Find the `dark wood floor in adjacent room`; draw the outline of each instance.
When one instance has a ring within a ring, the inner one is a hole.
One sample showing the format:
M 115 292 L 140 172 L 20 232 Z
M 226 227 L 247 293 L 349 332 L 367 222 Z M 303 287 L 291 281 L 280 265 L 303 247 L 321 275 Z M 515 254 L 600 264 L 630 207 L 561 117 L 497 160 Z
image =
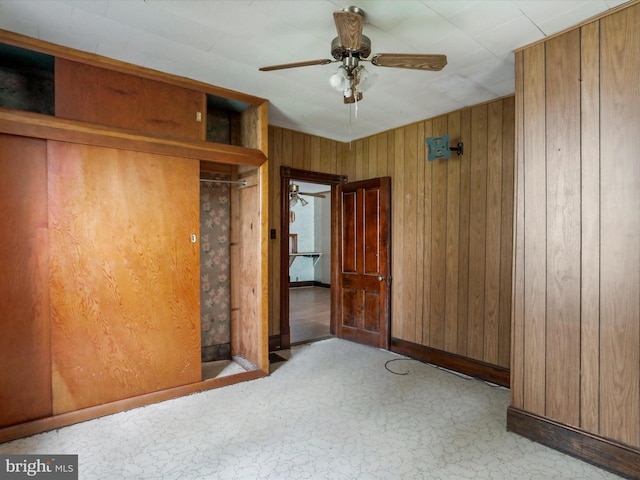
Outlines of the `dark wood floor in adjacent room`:
M 296 287 L 290 289 L 290 297 L 289 316 L 291 339 L 291 344 L 324 338 L 330 335 L 330 322 L 331 292 L 330 288 L 320 287 Z

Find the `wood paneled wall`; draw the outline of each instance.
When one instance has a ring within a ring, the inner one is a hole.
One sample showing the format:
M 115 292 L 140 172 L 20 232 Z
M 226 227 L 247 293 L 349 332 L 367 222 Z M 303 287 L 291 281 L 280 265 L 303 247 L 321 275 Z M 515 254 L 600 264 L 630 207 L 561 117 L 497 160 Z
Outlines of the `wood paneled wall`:
M 269 130 L 271 186 L 270 211 L 270 228 L 278 228 L 280 195 L 278 179 L 280 165 L 348 176 L 349 182 L 390 175 L 392 184 L 392 337 L 504 367 L 510 366 L 510 348 L 514 138 L 515 103 L 513 96 L 402 127 L 348 143 L 341 143 L 274 127 Z M 425 138 L 449 132 L 452 144 L 463 141 L 465 153 L 447 160 L 427 161 Z M 270 335 L 278 332 L 279 311 L 277 286 L 279 286 L 277 240 L 270 240 L 271 287 Z
M 416 123 L 355 142 L 351 148 L 344 146 L 343 160 L 349 181 L 389 174 L 393 179 L 392 271 L 392 337 L 507 368 L 510 360 L 510 324 L 514 140 L 514 98 L 510 97 Z M 452 143 L 464 142 L 464 154 L 447 160 L 428 161 L 424 138 L 449 133 Z
M 640 446 L 640 244 L 640 22 L 640 4 L 633 5 L 516 53 L 517 145 L 517 203 L 512 376 L 512 407 L 636 447 Z

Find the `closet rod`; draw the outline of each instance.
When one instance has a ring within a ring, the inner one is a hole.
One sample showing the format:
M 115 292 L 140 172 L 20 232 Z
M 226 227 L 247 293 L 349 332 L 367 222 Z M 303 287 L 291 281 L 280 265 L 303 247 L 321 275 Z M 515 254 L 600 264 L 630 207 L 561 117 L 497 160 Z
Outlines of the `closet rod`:
M 242 180 L 236 181 L 232 180 L 212 179 L 200 179 L 200 182 L 219 183 L 233 184 L 237 184 L 242 186 L 246 186 L 247 184 L 246 180 Z

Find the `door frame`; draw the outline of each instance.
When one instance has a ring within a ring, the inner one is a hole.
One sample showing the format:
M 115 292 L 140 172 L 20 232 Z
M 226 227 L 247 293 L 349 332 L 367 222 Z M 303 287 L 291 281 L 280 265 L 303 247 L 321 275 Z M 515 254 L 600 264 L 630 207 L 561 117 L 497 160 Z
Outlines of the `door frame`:
M 297 169 L 281 165 L 280 170 L 281 185 L 280 206 L 280 326 L 279 342 L 271 342 L 270 350 L 279 349 L 287 349 L 291 347 L 289 316 L 289 290 L 290 286 L 289 277 L 289 200 L 288 194 L 290 181 L 294 180 L 329 185 L 331 186 L 331 281 L 332 285 L 331 292 L 331 310 L 330 331 L 333 335 L 336 331 L 336 317 L 335 313 L 336 301 L 336 291 L 334 287 L 337 280 L 337 274 L 335 263 L 337 248 L 336 238 L 339 238 L 335 233 L 338 226 L 338 200 L 337 184 L 347 183 L 347 176 Z

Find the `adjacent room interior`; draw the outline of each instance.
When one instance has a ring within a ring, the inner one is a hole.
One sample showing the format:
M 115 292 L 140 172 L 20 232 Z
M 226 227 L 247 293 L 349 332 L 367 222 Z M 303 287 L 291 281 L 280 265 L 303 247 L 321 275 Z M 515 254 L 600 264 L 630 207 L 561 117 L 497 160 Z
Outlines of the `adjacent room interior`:
M 331 293 L 331 186 L 306 182 L 291 180 L 289 198 L 289 318 L 292 344 L 317 340 L 330 336 Z

